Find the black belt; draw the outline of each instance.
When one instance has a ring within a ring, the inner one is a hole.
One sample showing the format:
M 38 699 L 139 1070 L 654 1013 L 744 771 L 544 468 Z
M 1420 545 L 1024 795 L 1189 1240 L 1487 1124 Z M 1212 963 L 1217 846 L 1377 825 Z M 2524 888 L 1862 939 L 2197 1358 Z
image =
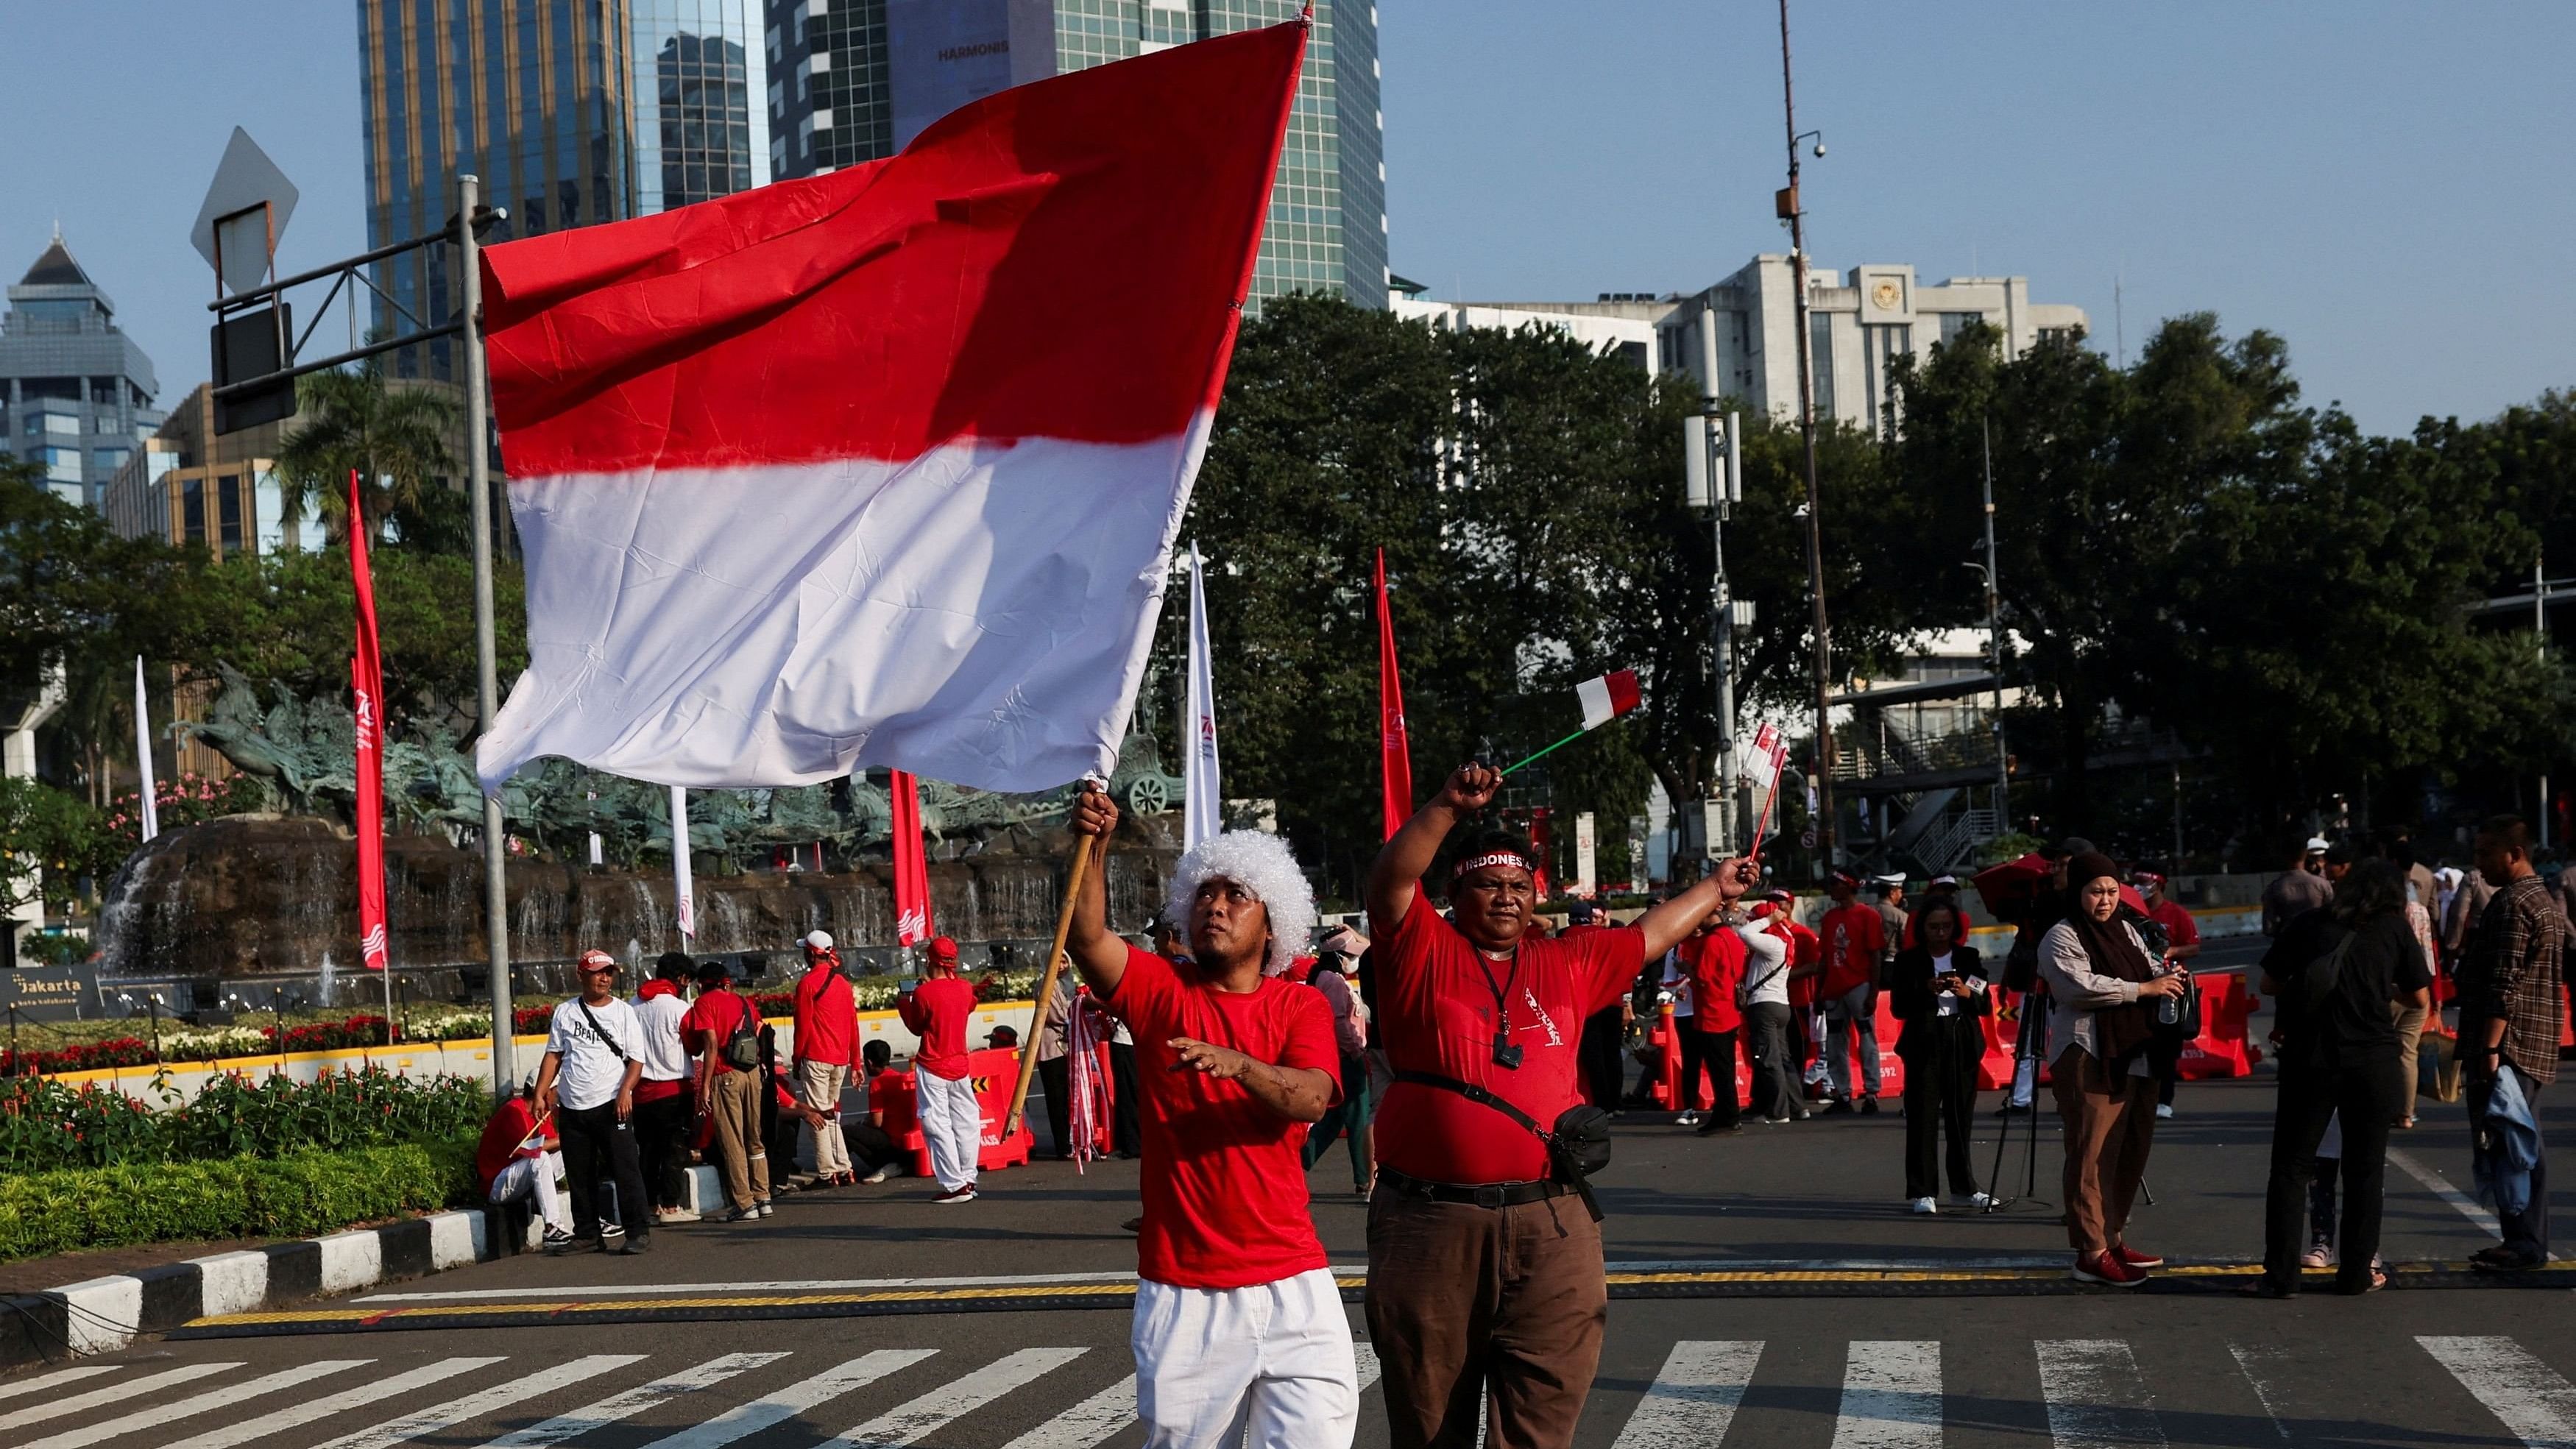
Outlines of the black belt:
M 1422 1200 L 1470 1205 L 1492 1209 L 1531 1203 L 1563 1196 L 1575 1191 L 1571 1186 L 1550 1179 L 1473 1185 L 1431 1182 L 1382 1166 L 1377 1171 L 1377 1182 L 1401 1195 Z

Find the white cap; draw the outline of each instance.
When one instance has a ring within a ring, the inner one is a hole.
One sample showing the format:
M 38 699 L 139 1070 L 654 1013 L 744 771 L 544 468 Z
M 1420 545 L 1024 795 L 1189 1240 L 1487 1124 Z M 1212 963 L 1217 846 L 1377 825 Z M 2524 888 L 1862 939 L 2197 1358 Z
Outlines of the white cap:
M 2310 837 L 2305 846 L 2306 851 L 2323 851 L 2331 848 L 2329 841 L 2320 835 Z
M 811 932 L 801 940 L 805 947 L 819 951 L 828 951 L 834 947 L 834 939 L 828 932 L 818 929 Z

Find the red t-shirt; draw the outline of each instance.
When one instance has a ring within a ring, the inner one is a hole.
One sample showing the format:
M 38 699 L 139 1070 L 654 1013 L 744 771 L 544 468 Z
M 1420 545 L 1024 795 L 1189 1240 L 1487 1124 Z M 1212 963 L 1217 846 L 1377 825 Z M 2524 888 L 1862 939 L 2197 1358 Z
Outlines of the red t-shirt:
M 1104 1002 L 1128 1027 L 1134 1039 L 1143 1141 L 1141 1184 L 1144 1218 L 1139 1238 L 1139 1273 L 1146 1279 L 1179 1287 L 1218 1290 L 1275 1282 L 1328 1264 L 1311 1219 L 1302 1152 L 1308 1125 L 1278 1116 L 1240 1084 L 1179 1067 L 1168 1041 L 1182 1036 L 1232 1048 L 1262 1062 L 1331 1075 L 1339 1100 L 1338 1056 L 1330 1013 L 1320 991 L 1267 977 L 1251 992 L 1219 991 L 1207 986 L 1195 967 L 1130 947 L 1124 977 Z
M 2149 907 L 2148 914 L 2150 918 L 2165 928 L 2170 947 L 2185 947 L 2199 944 L 2201 939 L 2195 919 L 2187 909 L 2167 897 Z
M 1885 940 L 1885 923 L 1875 906 L 1856 901 L 1828 912 L 1822 922 L 1826 969 L 1822 981 L 1822 997 L 1830 1002 L 1876 979 Z
M 494 1180 L 518 1154 L 518 1148 L 534 1128 L 535 1116 L 528 1103 L 515 1096 L 498 1105 L 488 1119 L 478 1144 L 476 1162 L 479 1195 L 488 1197 Z
M 912 1059 L 915 1069 L 946 1080 L 957 1080 L 969 1075 L 968 1030 L 977 1002 L 976 989 L 959 976 L 929 978 L 899 1003 L 899 1016 L 921 1039 Z
M 1821 939 L 1815 931 L 1783 915 L 1774 915 L 1774 933 L 1782 935 L 1790 944 L 1789 962 L 1792 974 L 1788 983 L 1790 1004 L 1797 1009 L 1811 1008 L 1817 997 L 1817 983 L 1821 978 L 1812 971 L 1823 959 Z
M 1577 1050 L 1584 1018 L 1624 996 L 1643 967 L 1643 934 L 1632 928 L 1607 929 L 1554 940 L 1523 940 L 1514 963 L 1487 961 L 1430 903 L 1420 888 L 1404 920 L 1375 939 L 1378 1008 L 1385 1051 L 1394 1070 L 1438 1073 L 1492 1091 L 1546 1127 L 1579 1101 Z M 1545 1179 L 1550 1165 L 1540 1139 L 1504 1115 L 1451 1091 L 1398 1081 L 1375 1119 L 1378 1160 L 1418 1179 L 1451 1184 L 1481 1184 Z M 1517 1069 L 1503 1069 L 1493 1062 L 1497 989 L 1507 985 L 1509 1041 L 1524 1051 Z
M 1704 1033 L 1737 1031 L 1743 1023 L 1737 996 L 1747 961 L 1747 950 L 1742 938 L 1730 927 L 1705 934 L 1686 938 L 1681 947 L 1683 969 L 1690 978 L 1695 1009 L 1693 1026 Z
M 711 1054 L 718 1074 L 738 1070 L 725 1061 L 722 1050 L 747 1018 L 756 1034 L 760 1023 L 755 1009 L 747 998 L 729 989 L 715 988 L 701 994 L 681 1020 L 682 1043 L 694 1054 Z
M 795 989 L 795 1024 L 794 1057 L 800 1061 L 859 1066 L 859 1050 L 853 992 L 837 966 L 823 964 L 812 967 L 800 978 Z

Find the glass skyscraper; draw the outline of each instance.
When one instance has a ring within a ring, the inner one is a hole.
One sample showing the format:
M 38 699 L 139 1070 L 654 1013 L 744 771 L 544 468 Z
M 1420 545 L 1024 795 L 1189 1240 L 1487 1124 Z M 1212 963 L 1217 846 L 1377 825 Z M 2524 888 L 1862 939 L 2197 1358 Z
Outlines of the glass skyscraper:
M 477 173 L 485 202 L 510 213 L 485 239 L 499 241 L 625 218 L 750 188 L 766 180 L 765 63 L 751 36 L 754 0 L 357 0 L 370 247 L 389 245 L 443 228 L 456 211 L 456 176 Z M 390 259 L 376 268 L 375 326 L 394 335 L 446 318 L 455 265 L 443 246 Z M 441 342 L 394 354 L 389 367 L 398 376 L 454 377 L 452 351 Z
M 768 0 L 765 45 L 771 78 L 771 162 L 780 177 L 814 175 L 891 154 L 938 115 L 1002 87 L 1298 17 L 1303 0 Z M 1374 309 L 1385 305 L 1387 248 L 1375 7 L 1364 0 L 1317 0 L 1312 38 L 1276 180 L 1253 286 L 1254 297 L 1322 290 Z

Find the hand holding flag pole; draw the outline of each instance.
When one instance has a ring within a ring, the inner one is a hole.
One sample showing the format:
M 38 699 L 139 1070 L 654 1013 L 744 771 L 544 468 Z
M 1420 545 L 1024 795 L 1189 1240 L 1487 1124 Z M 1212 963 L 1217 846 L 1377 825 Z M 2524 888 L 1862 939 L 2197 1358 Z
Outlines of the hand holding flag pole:
M 1621 670 L 1582 682 L 1576 690 L 1583 712 L 1583 723 L 1576 731 L 1500 771 L 1506 777 L 1601 726 L 1634 711 L 1642 700 L 1635 671 Z
M 1044 973 L 1037 992 L 1030 1030 L 1022 1041 L 1017 1080 L 1000 1134 L 1005 1142 L 1020 1130 L 1037 1060 L 1038 1033 L 1043 1029 L 1045 1011 L 1062 973 L 1072 918 L 1094 856 L 1106 850 L 1103 837 L 1077 833 L 1076 848 L 1069 870 L 1064 899 Z M 1105 782 L 1086 776 L 1081 789 L 1105 788 Z
M 1766 722 L 1758 729 L 1753 743 L 1755 752 L 1771 759 L 1772 777 L 1750 845 L 1747 859 L 1759 861 L 1788 752 L 1776 726 Z

